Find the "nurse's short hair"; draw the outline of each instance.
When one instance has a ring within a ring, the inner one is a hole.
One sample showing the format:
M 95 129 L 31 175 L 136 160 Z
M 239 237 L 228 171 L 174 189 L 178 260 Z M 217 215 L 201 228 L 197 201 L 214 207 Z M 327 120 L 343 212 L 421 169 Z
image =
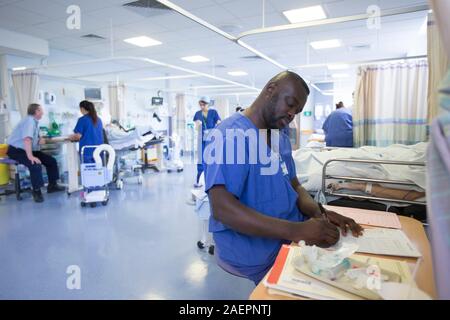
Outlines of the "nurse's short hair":
M 33 103 L 29 105 L 27 109 L 27 114 L 32 116 L 35 115 L 40 106 L 39 104 Z

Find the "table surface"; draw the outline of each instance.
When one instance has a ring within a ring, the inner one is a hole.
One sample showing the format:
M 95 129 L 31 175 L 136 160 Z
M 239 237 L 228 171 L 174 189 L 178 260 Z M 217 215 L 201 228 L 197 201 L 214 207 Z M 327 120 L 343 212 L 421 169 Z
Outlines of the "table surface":
M 414 219 L 402 216 L 398 216 L 402 225 L 402 229 L 411 241 L 422 254 L 422 259 L 419 266 L 416 277 L 416 283 L 418 287 L 429 295 L 434 299 L 436 298 L 436 293 L 430 245 L 424 229 L 422 223 Z M 250 295 L 250 300 L 276 300 L 289 299 L 293 300 L 297 298 L 273 294 L 269 294 L 268 290 L 261 281 Z M 410 258 L 378 255 L 364 254 L 357 253 L 361 255 L 374 256 L 385 258 L 406 261 L 410 267 L 411 271 L 412 271 L 417 261 L 417 258 Z

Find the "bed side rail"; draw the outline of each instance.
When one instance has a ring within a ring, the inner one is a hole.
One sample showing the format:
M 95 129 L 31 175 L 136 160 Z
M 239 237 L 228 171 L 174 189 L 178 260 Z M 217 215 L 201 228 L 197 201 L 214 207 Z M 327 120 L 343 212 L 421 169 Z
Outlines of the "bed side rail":
M 322 174 L 322 193 L 326 196 L 335 196 L 358 199 L 371 200 L 384 201 L 409 204 L 422 205 L 426 205 L 426 201 L 415 201 L 369 196 L 337 192 L 327 190 L 326 185 L 327 185 L 326 180 L 331 179 L 345 180 L 350 181 L 365 182 L 389 184 L 395 184 L 400 185 L 421 187 L 414 183 L 409 181 L 403 181 L 379 179 L 357 177 L 334 175 L 327 174 L 327 169 L 329 164 L 335 162 L 357 163 L 376 164 L 404 165 L 411 166 L 425 166 L 424 162 L 393 161 L 391 160 L 376 160 L 354 159 L 330 159 L 324 163 Z

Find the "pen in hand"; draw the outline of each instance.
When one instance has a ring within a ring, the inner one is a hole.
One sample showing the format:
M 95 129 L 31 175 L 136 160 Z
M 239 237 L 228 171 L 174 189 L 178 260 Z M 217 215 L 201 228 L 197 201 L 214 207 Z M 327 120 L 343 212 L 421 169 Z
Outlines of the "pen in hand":
M 330 222 L 327 215 L 326 210 L 322 205 L 321 203 L 318 203 L 318 205 L 320 209 L 322 216 L 326 221 L 330 223 Z

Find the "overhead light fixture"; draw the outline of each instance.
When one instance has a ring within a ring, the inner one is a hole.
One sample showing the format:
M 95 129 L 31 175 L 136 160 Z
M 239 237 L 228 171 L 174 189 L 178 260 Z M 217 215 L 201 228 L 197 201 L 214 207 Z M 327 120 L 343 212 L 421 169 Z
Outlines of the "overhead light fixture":
M 227 73 L 229 74 L 227 75 L 234 76 L 244 76 L 248 75 L 248 73 L 244 71 L 232 71 Z
M 316 5 L 318 6 L 314 6 L 296 9 L 285 11 L 283 13 L 290 22 L 291 23 L 298 23 L 312 21 L 317 20 L 326 19 L 327 17 L 321 5 Z
M 326 40 L 320 41 L 310 42 L 310 44 L 313 48 L 317 50 L 321 49 L 325 49 L 336 48 L 342 46 L 342 44 L 341 40 L 337 39 L 329 39 L 331 40 Z
M 181 58 L 183 60 L 193 63 L 197 63 L 210 61 L 211 60 L 207 58 L 199 55 L 195 55 L 193 56 L 189 56 Z
M 197 78 L 201 76 L 197 75 L 189 74 L 191 75 L 180 75 L 168 76 L 154 77 L 137 79 L 136 81 L 154 81 L 163 80 L 176 79 L 180 79 Z
M 332 78 L 337 79 L 348 78 L 349 76 L 349 74 L 339 73 L 335 74 L 332 74 Z
M 259 92 L 237 92 L 233 93 L 218 93 L 215 95 L 220 96 L 246 96 L 251 95 L 249 96 L 254 96 L 259 94 Z
M 26 67 L 13 67 L 12 70 L 15 71 L 23 71 L 27 69 Z
M 331 64 L 327 65 L 328 69 L 331 70 L 344 70 L 349 68 L 349 65 L 347 64 Z
M 204 85 L 202 86 L 195 86 L 192 88 L 197 89 L 209 89 L 226 88 L 233 88 L 237 86 L 235 85 Z
M 148 47 L 153 46 L 160 45 L 163 43 L 159 41 L 146 36 L 137 36 L 139 37 L 134 37 L 126 39 L 123 41 L 132 44 L 136 46 L 143 47 Z

